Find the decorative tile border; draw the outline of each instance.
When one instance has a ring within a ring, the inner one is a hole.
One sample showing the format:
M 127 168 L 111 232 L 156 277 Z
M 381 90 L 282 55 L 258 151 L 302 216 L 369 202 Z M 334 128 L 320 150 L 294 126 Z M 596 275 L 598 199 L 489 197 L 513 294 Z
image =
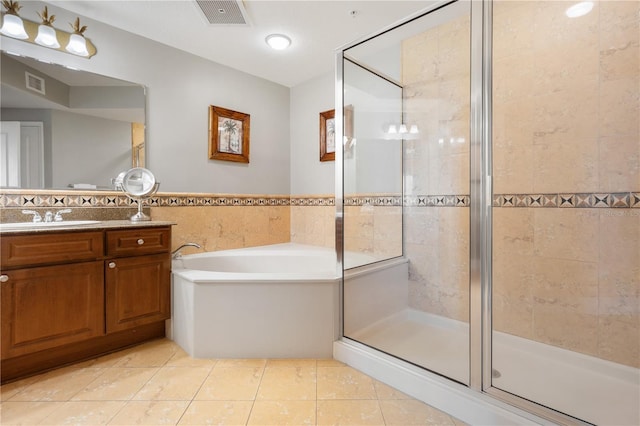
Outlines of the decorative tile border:
M 470 207 L 470 195 L 419 195 L 417 196 L 408 196 L 404 197 L 404 206 L 418 207 L 422 206 L 427 207 Z
M 537 208 L 541 207 L 548 208 L 640 208 L 640 192 L 617 192 L 615 193 L 568 193 L 546 194 L 497 194 L 493 196 L 493 207 L 533 207 Z
M 344 201 L 345 206 L 397 206 L 420 207 L 469 207 L 470 203 L 470 199 L 469 195 L 414 195 L 412 196 L 367 196 L 347 197 Z
M 101 208 L 137 206 L 137 202 L 130 199 L 124 194 L 117 192 L 63 193 L 47 193 L 43 191 L 36 193 L 0 193 L 0 208 L 53 207 L 68 207 Z M 213 195 L 205 194 L 160 194 L 144 200 L 145 206 L 158 207 L 203 206 L 289 206 L 291 199 L 287 196 Z
M 344 205 L 347 206 L 402 206 L 403 204 L 402 200 L 403 200 L 402 196 L 398 195 L 388 196 L 390 195 L 376 196 L 372 196 L 368 195 L 366 196 L 350 196 L 344 198 Z
M 617 192 L 615 193 L 564 193 L 542 194 L 497 194 L 493 196 L 493 207 L 573 208 L 640 208 L 640 192 Z M 335 199 L 331 196 L 313 196 L 255 195 L 192 194 L 176 193 L 158 194 L 146 200 L 144 205 L 154 207 L 210 206 L 335 206 Z M 92 192 L 34 191 L 30 192 L 9 191 L 0 193 L 0 208 L 75 207 L 89 208 L 134 207 L 138 204 L 119 192 Z M 390 195 L 369 195 L 345 197 L 344 206 L 397 206 L 420 207 L 470 207 L 470 196 L 465 194 L 453 195 L 414 195 L 410 196 Z
M 291 197 L 290 200 L 290 205 L 293 206 L 335 206 L 335 197 Z

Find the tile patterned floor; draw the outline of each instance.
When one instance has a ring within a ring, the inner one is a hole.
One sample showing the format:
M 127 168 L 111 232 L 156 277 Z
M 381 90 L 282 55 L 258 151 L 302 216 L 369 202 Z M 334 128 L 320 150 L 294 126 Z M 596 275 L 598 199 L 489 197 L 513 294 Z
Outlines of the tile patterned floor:
M 161 339 L 112 354 L 1 386 L 0 424 L 7 425 L 247 425 L 400 425 L 464 425 L 447 414 L 414 399 L 335 360 L 317 359 L 229 359 L 211 360 L 193 359 L 171 340 Z

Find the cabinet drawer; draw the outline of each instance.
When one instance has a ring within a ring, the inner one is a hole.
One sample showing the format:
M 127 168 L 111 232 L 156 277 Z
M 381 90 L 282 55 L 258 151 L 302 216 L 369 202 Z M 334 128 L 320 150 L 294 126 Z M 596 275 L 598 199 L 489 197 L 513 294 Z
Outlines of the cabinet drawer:
M 162 228 L 139 229 L 131 230 L 121 230 L 107 231 L 106 235 L 107 241 L 107 256 L 133 256 L 145 254 L 169 252 L 170 246 L 170 227 Z
M 3 270 L 18 267 L 93 260 L 103 257 L 103 232 L 66 232 L 64 233 L 53 233 L 26 235 L 4 236 L 0 239 L 1 246 L 0 261 Z

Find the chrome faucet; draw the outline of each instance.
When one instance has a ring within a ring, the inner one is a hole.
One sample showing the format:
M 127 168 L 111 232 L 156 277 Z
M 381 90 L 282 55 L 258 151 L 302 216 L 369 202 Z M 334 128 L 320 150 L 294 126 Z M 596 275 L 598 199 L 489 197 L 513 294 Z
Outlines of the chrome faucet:
M 54 214 L 54 213 L 50 211 L 46 211 L 44 214 L 44 219 L 37 211 L 33 210 L 22 210 L 22 214 L 29 214 L 33 215 L 32 223 L 37 223 L 43 222 L 47 223 L 54 222 L 59 222 L 63 221 L 62 214 L 71 213 L 72 209 L 63 209 L 58 211 Z
M 25 214 L 32 214 L 33 216 L 32 222 L 34 223 L 38 223 L 42 222 L 42 218 L 38 212 L 33 210 L 22 210 L 22 213 Z
M 191 247 L 200 248 L 202 247 L 198 244 L 193 242 L 190 242 L 183 244 L 175 250 L 172 253 L 172 258 L 175 259 L 179 259 L 182 255 L 180 252 L 180 250 L 186 247 Z
M 63 221 L 62 214 L 70 213 L 73 211 L 70 209 L 63 209 L 56 212 L 53 220 L 56 222 L 58 222 Z

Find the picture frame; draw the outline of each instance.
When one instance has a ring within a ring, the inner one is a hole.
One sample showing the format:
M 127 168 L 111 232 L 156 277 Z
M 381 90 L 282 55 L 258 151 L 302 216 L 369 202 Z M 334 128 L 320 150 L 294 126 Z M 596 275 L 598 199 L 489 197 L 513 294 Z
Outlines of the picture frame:
M 239 112 L 217 106 L 209 105 L 209 159 L 245 163 L 249 163 L 250 139 L 250 115 L 245 113 Z
M 326 111 L 320 113 L 320 124 L 319 128 L 320 132 L 320 161 L 322 162 L 335 160 L 335 152 L 336 146 L 335 135 L 335 110 L 334 109 Z

